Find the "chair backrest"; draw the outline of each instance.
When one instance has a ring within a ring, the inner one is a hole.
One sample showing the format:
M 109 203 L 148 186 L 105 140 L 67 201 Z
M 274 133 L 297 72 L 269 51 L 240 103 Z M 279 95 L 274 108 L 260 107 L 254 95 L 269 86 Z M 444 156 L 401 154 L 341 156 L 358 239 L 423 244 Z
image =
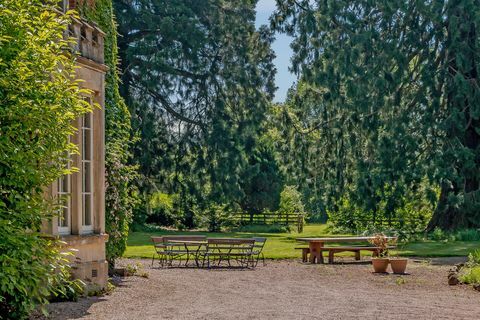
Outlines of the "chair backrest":
M 151 241 L 152 241 L 154 245 L 161 243 L 163 243 L 164 239 L 163 241 L 163 237 L 159 236 L 153 236 L 151 237 Z
M 231 245 L 254 245 L 255 241 L 254 239 L 249 239 L 229 238 L 210 238 L 207 240 L 209 245 L 210 244 L 214 244 Z
M 246 254 L 252 252 L 255 241 L 252 239 L 216 238 L 207 240 L 207 252 L 214 252 L 217 254 L 225 253 L 223 254 L 239 253 Z
M 264 246 L 266 242 L 267 238 L 261 237 L 254 237 L 253 240 L 255 241 L 254 246 L 256 248 L 261 249 L 259 250 L 263 249 Z

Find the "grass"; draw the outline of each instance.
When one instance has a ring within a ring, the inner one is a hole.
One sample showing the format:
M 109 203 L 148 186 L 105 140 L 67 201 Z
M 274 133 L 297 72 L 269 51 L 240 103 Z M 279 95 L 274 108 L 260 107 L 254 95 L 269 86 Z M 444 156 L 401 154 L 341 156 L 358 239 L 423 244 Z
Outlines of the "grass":
M 247 238 L 256 236 L 268 238 L 264 250 L 266 258 L 273 259 L 281 259 L 298 258 L 302 255 L 300 251 L 293 248 L 306 245 L 297 241 L 296 238 L 305 237 L 321 237 L 330 235 L 325 224 L 312 224 L 305 226 L 304 232 L 300 234 L 296 232 L 286 233 L 250 232 L 243 231 L 219 233 L 195 232 L 167 231 L 137 232 L 132 232 L 129 237 L 127 249 L 123 257 L 132 258 L 151 258 L 154 251 L 149 237 L 156 235 L 175 234 L 196 234 L 206 235 L 209 237 L 240 237 Z M 470 252 L 480 247 L 480 241 L 436 241 L 431 240 L 425 241 L 409 243 L 400 247 L 397 253 L 402 256 L 433 257 L 460 256 L 466 256 Z M 348 252 L 343 255 L 350 255 Z

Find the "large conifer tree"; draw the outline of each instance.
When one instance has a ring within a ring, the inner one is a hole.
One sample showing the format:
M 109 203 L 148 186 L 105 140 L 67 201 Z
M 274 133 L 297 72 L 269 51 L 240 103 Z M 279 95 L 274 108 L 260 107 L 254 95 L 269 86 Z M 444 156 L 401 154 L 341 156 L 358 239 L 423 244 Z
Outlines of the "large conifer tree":
M 423 0 L 379 1 L 366 0 L 346 1 L 277 0 L 277 11 L 271 22 L 275 28 L 294 36 L 293 70 L 300 74 L 305 82 L 314 87 L 321 97 L 318 104 L 318 120 L 301 129 L 306 132 L 318 131 L 325 144 L 324 152 L 329 154 L 328 160 L 321 160 L 325 169 L 340 168 L 337 180 L 351 183 L 354 199 L 368 210 L 374 210 L 376 203 L 388 196 L 391 202 L 387 207 L 394 208 L 407 190 L 417 187 L 421 180 L 428 176 L 429 181 L 442 187 L 430 228 L 438 226 L 444 229 L 480 227 L 479 148 L 480 87 L 478 81 L 480 0 L 456 0 L 434 1 Z
M 243 197 L 241 176 L 249 154 L 255 147 L 266 109 L 272 97 L 274 69 L 272 63 L 273 54 L 270 48 L 272 37 L 267 28 L 257 31 L 254 24 L 256 1 L 210 0 L 206 1 L 186 0 L 173 1 L 163 0 L 123 0 L 115 2 L 121 36 L 119 42 L 123 74 L 121 91 L 134 115 L 134 124 L 140 135 L 140 140 L 135 149 L 136 157 L 139 161 L 145 189 L 167 188 L 167 192 L 184 192 L 198 195 L 201 199 L 218 203 L 234 203 Z

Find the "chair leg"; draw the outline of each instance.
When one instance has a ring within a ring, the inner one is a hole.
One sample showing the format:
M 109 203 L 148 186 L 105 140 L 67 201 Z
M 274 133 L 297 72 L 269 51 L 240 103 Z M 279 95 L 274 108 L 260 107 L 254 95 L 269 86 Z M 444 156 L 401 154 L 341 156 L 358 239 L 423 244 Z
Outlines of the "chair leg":
M 155 257 L 155 254 L 153 254 L 152 258 L 151 267 L 153 268 L 154 261 Z

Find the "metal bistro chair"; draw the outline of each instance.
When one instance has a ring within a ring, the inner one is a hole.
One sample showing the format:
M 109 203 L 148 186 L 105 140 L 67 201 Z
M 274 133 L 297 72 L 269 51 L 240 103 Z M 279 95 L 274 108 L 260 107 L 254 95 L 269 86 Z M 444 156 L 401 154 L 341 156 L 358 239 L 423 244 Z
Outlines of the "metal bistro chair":
M 265 259 L 263 251 L 267 238 L 256 237 L 252 239 L 255 241 L 254 244 L 250 262 L 252 265 L 252 267 L 256 267 L 258 264 L 259 259 L 261 258 L 264 266 L 266 265 L 265 263 Z
M 165 252 L 166 247 L 163 242 L 164 242 L 163 237 L 153 236 L 151 238 L 154 248 L 155 251 L 152 257 L 152 262 L 151 266 L 153 267 L 155 256 L 158 256 L 160 265 L 163 266 L 166 261 L 166 257 Z

